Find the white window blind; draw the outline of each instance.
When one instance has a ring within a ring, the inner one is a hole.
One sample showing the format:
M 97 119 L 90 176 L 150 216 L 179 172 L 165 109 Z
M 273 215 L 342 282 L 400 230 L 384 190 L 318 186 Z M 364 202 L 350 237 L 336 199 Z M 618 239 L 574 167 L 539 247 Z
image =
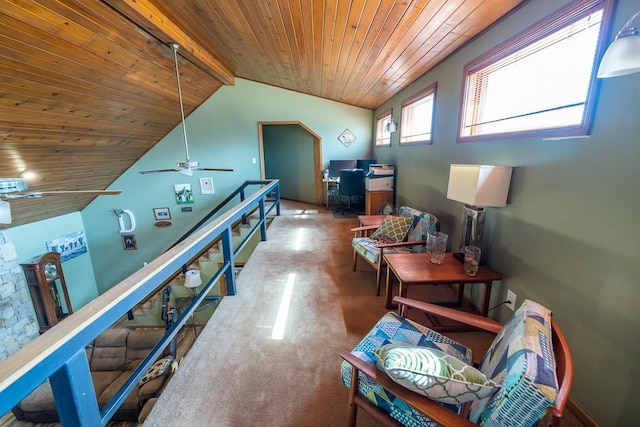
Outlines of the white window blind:
M 385 145 L 390 145 L 390 137 L 391 135 L 387 128 L 386 124 L 389 122 L 392 116 L 392 110 L 388 110 L 380 115 L 376 120 L 376 141 L 375 139 L 376 146 Z
M 592 93 L 591 89 L 603 14 L 603 2 L 592 2 L 594 7 L 589 10 L 579 8 L 555 20 L 550 20 L 518 39 L 517 50 L 509 50 L 509 41 L 493 53 L 479 59 L 465 67 L 465 86 L 460 138 L 488 135 L 523 133 L 554 129 L 584 129 L 585 111 Z
M 406 100 L 402 104 L 401 115 L 400 138 L 400 144 L 416 142 L 431 143 L 432 137 L 433 118 L 435 95 L 435 84 Z

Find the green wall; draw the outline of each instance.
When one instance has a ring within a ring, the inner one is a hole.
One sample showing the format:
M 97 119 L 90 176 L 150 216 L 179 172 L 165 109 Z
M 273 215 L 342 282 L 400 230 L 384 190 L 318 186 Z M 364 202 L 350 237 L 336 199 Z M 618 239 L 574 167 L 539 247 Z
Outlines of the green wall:
M 195 222 L 245 181 L 260 179 L 259 159 L 258 122 L 299 121 L 322 138 L 323 159 L 340 158 L 367 158 L 371 150 L 371 132 L 372 111 L 237 78 L 235 86 L 224 86 L 186 119 L 190 159 L 199 161 L 201 166 L 233 168 L 235 172 L 196 172 L 192 178 L 176 172 L 140 175 L 141 170 L 175 167 L 175 162 L 185 160 L 180 125 L 173 130 L 125 173 L 116 180 L 111 188 L 124 190 L 119 196 L 98 197 L 81 213 L 89 243 L 98 291 L 102 293 L 125 278 L 164 251 Z M 137 225 L 135 232 L 138 250 L 123 250 L 114 208 L 131 210 L 135 214 Z M 173 184 L 191 184 L 195 200 L 191 212 L 181 212 L 173 193 Z M 170 207 L 172 226 L 164 228 L 154 227 L 154 207 Z M 215 194 L 205 195 L 200 193 L 199 177 L 213 177 Z M 348 127 L 358 138 L 348 149 L 337 138 Z
M 640 168 L 636 165 L 640 159 L 640 74 L 602 80 L 591 134 L 588 138 L 557 140 L 525 139 L 456 144 L 463 65 L 555 10 L 567 1 L 535 0 L 467 46 L 379 108 L 376 114 L 392 106 L 397 116 L 402 100 L 437 81 L 434 141 L 432 146 L 398 147 L 398 133 L 392 134 L 392 147 L 375 149 L 377 161 L 398 164 L 398 205 L 406 204 L 431 211 L 442 220 L 442 229 L 457 242 L 462 204 L 446 199 L 449 165 L 453 163 L 493 164 L 514 166 L 508 206 L 488 209 L 484 243 L 489 265 L 504 274 L 504 281 L 492 291 L 492 306 L 504 300 L 508 288 L 517 294 L 517 306 L 526 298 L 538 301 L 551 308 L 572 349 L 576 371 L 571 396 L 604 426 L 637 425 L 640 399 L 636 389 L 640 368 L 637 355 L 640 351 L 640 318 L 637 305 L 640 300 L 640 251 L 635 249 L 640 233 L 635 215 L 640 211 Z M 638 8 L 638 1 L 620 0 L 614 18 L 612 37 Z M 506 308 L 494 310 L 494 316 L 504 321 L 509 314 Z
M 5 231 L 11 235 L 17 255 L 18 263 L 23 263 L 37 256 L 47 252 L 46 242 L 53 239 L 72 233 L 83 230 L 83 224 L 80 212 L 65 215 L 34 223 L 11 228 Z M 98 296 L 97 288 L 92 265 L 89 248 L 87 253 L 68 260 L 62 263 L 63 271 L 73 309 L 77 310 Z M 38 203 L 37 199 L 32 203 Z

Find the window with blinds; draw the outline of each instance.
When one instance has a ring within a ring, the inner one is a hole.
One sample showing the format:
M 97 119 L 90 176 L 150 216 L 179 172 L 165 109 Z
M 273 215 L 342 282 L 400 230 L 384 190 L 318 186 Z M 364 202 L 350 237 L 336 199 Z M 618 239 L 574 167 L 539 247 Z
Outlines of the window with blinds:
M 415 143 L 419 143 L 432 144 L 432 136 L 435 96 L 436 88 L 435 83 L 422 91 L 403 101 L 401 105 L 401 109 L 400 144 Z
M 376 146 L 390 145 L 390 133 L 387 125 L 390 121 L 392 117 L 392 108 L 379 115 L 376 119 L 376 137 L 375 142 Z
M 596 68 L 603 37 L 602 22 L 609 17 L 610 0 L 593 0 L 572 3 L 567 7 L 467 65 L 464 71 L 465 80 L 459 140 L 466 140 L 526 136 L 571 136 L 588 134 L 592 113 Z

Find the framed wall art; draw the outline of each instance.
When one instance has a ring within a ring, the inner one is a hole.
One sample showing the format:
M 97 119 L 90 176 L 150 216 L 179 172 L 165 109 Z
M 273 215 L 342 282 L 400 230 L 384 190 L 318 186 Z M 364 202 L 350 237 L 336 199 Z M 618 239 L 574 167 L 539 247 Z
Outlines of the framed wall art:
M 161 221 L 159 220 L 166 220 L 171 219 L 170 209 L 167 207 L 161 207 L 159 208 L 153 208 L 153 209 L 154 214 L 155 220 Z

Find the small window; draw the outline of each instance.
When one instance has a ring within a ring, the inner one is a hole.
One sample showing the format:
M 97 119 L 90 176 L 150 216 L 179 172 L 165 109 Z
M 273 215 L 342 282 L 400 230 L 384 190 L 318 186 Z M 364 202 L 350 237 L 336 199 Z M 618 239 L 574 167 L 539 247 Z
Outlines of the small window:
M 376 146 L 381 146 L 390 145 L 390 138 L 391 134 L 387 125 L 390 121 L 392 117 L 392 108 L 379 115 L 376 119 Z
M 530 136 L 556 137 L 588 134 L 593 108 L 596 63 L 603 37 L 602 22 L 608 20 L 610 13 L 610 0 L 591 0 L 573 3 L 544 20 L 540 23 L 468 64 L 464 70 L 464 95 L 459 133 L 459 140 L 488 139 Z
M 424 90 L 402 102 L 401 108 L 400 144 L 412 143 L 423 143 L 432 144 L 432 139 L 433 121 L 436 85 L 435 83 Z

